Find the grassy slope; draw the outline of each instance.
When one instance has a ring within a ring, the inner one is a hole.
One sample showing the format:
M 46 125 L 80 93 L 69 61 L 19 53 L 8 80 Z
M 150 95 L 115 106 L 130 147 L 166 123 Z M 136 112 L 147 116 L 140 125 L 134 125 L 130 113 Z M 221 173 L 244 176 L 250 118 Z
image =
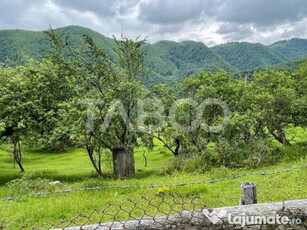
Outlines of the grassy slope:
M 148 167 L 144 167 L 144 160 L 142 154 L 142 149 L 138 149 L 135 155 L 137 174 L 135 179 L 127 180 L 97 179 L 85 151 L 81 150 L 71 150 L 65 153 L 50 153 L 38 151 L 27 151 L 24 155 L 24 165 L 27 171 L 26 173 L 52 180 L 61 180 L 65 184 L 56 188 L 60 190 L 71 188 L 92 187 L 106 185 L 138 185 L 167 184 L 203 181 L 228 177 L 246 172 L 271 171 L 281 170 L 307 163 L 307 158 L 294 161 L 286 159 L 282 162 L 275 165 L 251 170 L 218 168 L 204 174 L 183 172 L 175 172 L 171 175 L 162 173 L 164 168 L 172 162 L 172 155 L 165 150 L 158 142 L 153 151 L 147 153 Z M 22 225 L 34 225 L 49 222 L 57 222 L 63 219 L 70 219 L 80 213 L 88 214 L 95 208 L 101 210 L 111 203 L 119 204 L 128 198 L 137 199 L 144 195 L 151 197 L 156 193 L 158 189 L 111 189 L 98 191 L 76 192 L 68 194 L 52 195 L 42 197 L 28 198 L 11 202 L 0 203 L 0 222 L 5 221 L 10 229 L 16 229 Z M 199 195 L 207 200 L 206 205 L 212 207 L 237 205 L 240 195 L 240 184 L 244 181 L 251 181 L 257 183 L 258 198 L 259 202 L 268 202 L 307 198 L 307 187 L 306 183 L 307 167 L 288 173 L 273 175 L 263 177 L 249 176 L 219 183 L 203 185 L 193 185 L 181 187 L 170 188 L 172 192 L 184 195 Z M 4 184 L 8 181 L 21 176 L 17 169 L 13 168 L 10 159 L 6 150 L 0 150 L 0 199 L 23 194 L 23 192 L 12 191 Z M 306 139 L 306 132 L 299 130 L 296 134 L 294 141 Z M 295 154 L 296 145 L 287 147 L 289 154 Z M 106 173 L 110 172 L 106 163 Z M 105 219 L 102 221 L 109 221 L 112 219 Z

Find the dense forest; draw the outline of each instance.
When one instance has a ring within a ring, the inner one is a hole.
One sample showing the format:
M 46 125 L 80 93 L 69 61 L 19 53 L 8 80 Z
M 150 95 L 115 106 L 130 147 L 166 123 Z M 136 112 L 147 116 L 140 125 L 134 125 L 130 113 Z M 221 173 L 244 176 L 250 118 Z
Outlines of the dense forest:
M 272 50 L 268 47 L 261 44 L 253 44 L 245 42 L 234 42 L 226 44 L 220 45 L 213 47 L 214 52 L 215 51 L 222 57 L 232 65 L 240 70 L 253 69 L 259 67 L 269 67 L 273 65 L 276 65 L 289 60 L 285 57 L 277 52 L 279 51 Z

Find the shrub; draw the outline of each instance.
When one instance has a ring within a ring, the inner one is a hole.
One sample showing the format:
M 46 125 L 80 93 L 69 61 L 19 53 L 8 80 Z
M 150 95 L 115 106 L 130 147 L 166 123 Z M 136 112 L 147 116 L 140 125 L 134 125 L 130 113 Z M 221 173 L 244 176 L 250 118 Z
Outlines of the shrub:
M 28 176 L 24 176 L 24 177 L 10 181 L 7 185 L 10 189 L 10 191 L 14 194 L 28 194 L 41 192 L 50 190 L 52 186 L 51 186 L 47 183 L 50 182 L 46 179 L 39 178 L 33 179 L 32 178 Z
M 258 142 L 242 143 L 231 145 L 227 142 L 221 142 L 218 144 L 211 148 L 207 148 L 201 155 L 192 154 L 190 157 L 180 156 L 172 160 L 159 174 L 171 174 L 177 171 L 194 172 L 203 173 L 212 169 L 212 168 L 224 166 L 230 168 L 239 168 L 243 167 L 252 168 L 257 168 L 263 166 L 272 165 L 282 160 L 294 160 L 306 157 L 307 153 L 306 146 L 304 147 L 302 143 L 286 147 L 282 147 L 277 143 L 262 143 Z

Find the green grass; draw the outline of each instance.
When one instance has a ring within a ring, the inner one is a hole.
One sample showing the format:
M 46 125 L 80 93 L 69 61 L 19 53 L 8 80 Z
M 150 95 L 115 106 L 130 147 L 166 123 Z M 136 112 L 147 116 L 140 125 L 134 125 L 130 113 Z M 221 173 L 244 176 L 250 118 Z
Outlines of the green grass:
M 283 161 L 271 166 L 254 169 L 229 169 L 224 167 L 213 169 L 203 174 L 196 172 L 181 172 L 163 173 L 173 162 L 173 156 L 161 145 L 157 143 L 156 147 L 146 155 L 148 160 L 148 166 L 144 167 L 144 159 L 142 155 L 142 149 L 137 149 L 135 154 L 136 168 L 136 178 L 127 180 L 115 180 L 109 177 L 111 171 L 109 160 L 105 159 L 105 179 L 98 179 L 84 150 L 71 149 L 66 152 L 52 153 L 41 149 L 25 151 L 23 160 L 26 171 L 23 175 L 17 168 L 13 168 L 12 163 L 7 150 L 10 146 L 2 146 L 0 152 L 0 199 L 25 194 L 22 190 L 11 189 L 6 183 L 24 175 L 34 178 L 45 178 L 49 180 L 61 180 L 64 184 L 51 189 L 61 190 L 71 188 L 77 188 L 110 185 L 157 185 L 203 181 L 228 177 L 242 173 L 264 171 L 268 172 L 281 170 L 291 167 L 307 164 L 307 158 L 293 159 L 287 156 Z M 64 219 L 70 219 L 80 213 L 88 214 L 94 209 L 102 210 L 110 203 L 119 204 L 129 198 L 135 200 L 143 196 L 152 197 L 158 189 L 147 188 L 145 189 L 110 189 L 97 191 L 77 192 L 66 194 L 47 195 L 43 197 L 27 198 L 14 201 L 0 203 L 0 224 L 3 220 L 9 229 L 17 229 L 23 225 L 31 226 L 48 222 L 54 223 Z M 249 176 L 219 183 L 202 185 L 194 185 L 179 187 L 170 187 L 171 192 L 183 195 L 201 196 L 206 199 L 205 205 L 213 207 L 237 205 L 240 195 L 240 186 L 243 181 L 249 181 L 257 184 L 258 202 L 271 202 L 307 198 L 307 187 L 306 183 L 307 167 L 292 172 L 267 176 Z M 297 148 L 297 144 L 287 147 L 286 151 L 288 155 L 294 155 Z M 111 221 L 110 216 L 103 221 Z

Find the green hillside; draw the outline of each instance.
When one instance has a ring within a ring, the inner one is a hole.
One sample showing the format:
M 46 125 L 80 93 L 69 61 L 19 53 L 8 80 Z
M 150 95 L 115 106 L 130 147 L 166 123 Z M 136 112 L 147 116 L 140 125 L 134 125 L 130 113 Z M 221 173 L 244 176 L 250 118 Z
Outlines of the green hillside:
M 269 46 L 270 49 L 278 52 L 288 58 L 289 61 L 293 61 L 301 59 L 307 57 L 307 39 L 302 39 L 294 38 L 290 40 L 279 41 Z
M 185 41 L 180 43 L 168 41 L 161 41 L 149 46 L 148 53 L 146 60 L 149 67 L 154 69 L 155 71 L 163 76 L 168 76 L 176 79 L 193 74 L 197 73 L 201 71 L 206 71 L 217 72 L 221 68 L 222 68 L 230 72 L 236 71 L 236 69 L 224 60 L 213 51 L 206 46 L 202 42 Z
M 293 73 L 297 71 L 304 66 L 306 66 L 307 64 L 307 58 L 304 58 L 297 61 L 285 62 L 276 65 L 270 66 L 269 69 L 279 71 L 285 71 L 291 73 Z M 257 67 L 257 68 L 239 71 L 233 74 L 233 78 L 236 79 L 240 77 L 246 77 L 249 79 L 253 79 L 253 75 L 260 72 L 265 71 L 269 67 Z
M 215 51 L 222 57 L 232 65 L 237 68 L 241 70 L 253 69 L 259 67 L 267 67 L 281 63 L 287 61 L 287 58 L 282 55 L 276 51 L 272 50 L 268 47 L 261 44 L 255 44 L 244 42 L 233 42 L 230 43 L 219 45 L 212 48 Z
M 44 52 L 50 48 L 43 32 L 37 32 L 21 30 L 0 30 L 0 62 L 5 62 L 7 58 L 17 65 L 23 64 L 30 58 L 39 59 L 43 57 Z M 99 45 L 104 45 L 108 51 L 111 51 L 114 44 L 113 39 L 108 38 L 90 29 L 79 26 L 67 26 L 55 30 L 55 32 L 63 36 L 64 37 L 69 36 L 69 45 L 74 48 L 83 48 L 85 47 L 83 35 L 85 34 L 91 36 L 95 42 Z
M 299 39 L 295 38 L 290 40 L 280 41 L 269 46 L 266 46 L 258 43 L 256 44 L 244 42 L 233 42 L 212 47 L 213 50 L 222 57 L 228 62 L 232 65 L 240 70 L 246 70 L 258 68 L 264 68 L 273 66 L 302 59 L 307 57 L 307 39 Z
M 41 57 L 43 52 L 47 47 L 47 43 L 43 40 L 45 36 L 40 32 L 36 32 L 20 30 L 2 30 L 0 33 L 0 62 L 4 62 L 8 59 L 11 60 L 11 65 L 17 65 L 25 63 L 29 58 L 33 58 L 37 59 Z
M 307 65 L 307 58 L 305 58 L 295 61 L 288 62 L 280 64 L 279 64 L 275 66 L 269 67 L 277 71 L 283 71 L 294 72 L 298 70 L 300 68 L 305 65 Z

